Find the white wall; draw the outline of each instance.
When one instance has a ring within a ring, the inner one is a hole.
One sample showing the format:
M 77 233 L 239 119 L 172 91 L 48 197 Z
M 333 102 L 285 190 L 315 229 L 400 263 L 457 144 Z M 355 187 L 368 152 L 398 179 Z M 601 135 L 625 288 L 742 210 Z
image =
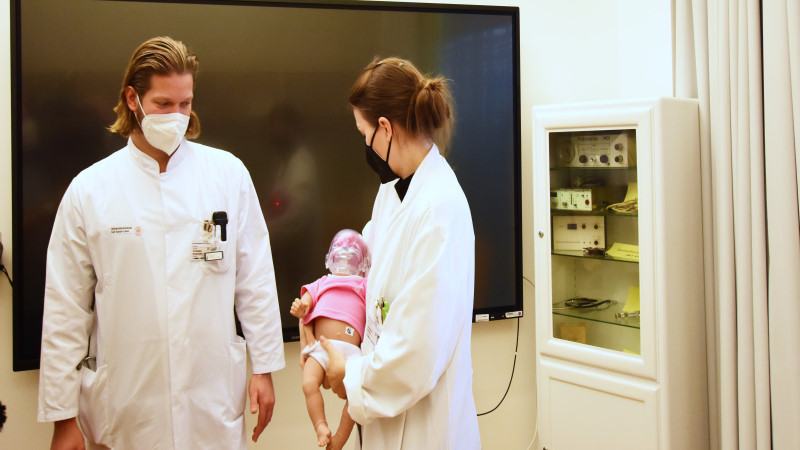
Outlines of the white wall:
M 536 373 L 533 306 L 533 256 L 531 190 L 531 107 L 535 105 L 579 101 L 672 95 L 672 49 L 670 0 L 516 0 L 490 2 L 495 5 L 518 6 L 520 11 L 523 171 L 523 261 L 525 315 L 520 324 L 519 346 L 513 383 L 506 399 L 496 411 L 479 419 L 484 449 L 529 449 L 536 427 Z M 38 371 L 12 373 L 11 288 L 0 278 L 0 400 L 8 406 L 9 419 L 0 435 L 0 448 L 31 449 L 48 448 L 51 433 L 51 425 L 35 423 Z M 493 408 L 505 392 L 513 363 L 516 326 L 514 320 L 475 324 L 473 331 L 474 392 L 477 410 L 483 412 Z M 307 419 L 297 363 L 298 343 L 290 343 L 286 345 L 287 368 L 275 374 L 277 401 L 274 419 L 258 444 L 251 444 L 250 448 L 313 448 L 313 433 Z M 0 0 L 0 163 L 0 231 L 6 249 L 2 261 L 10 269 L 12 259 L 10 111 L 9 0 Z M 327 396 L 328 416 L 334 426 L 341 403 Z M 489 1 L 439 1 L 443 3 L 484 4 Z

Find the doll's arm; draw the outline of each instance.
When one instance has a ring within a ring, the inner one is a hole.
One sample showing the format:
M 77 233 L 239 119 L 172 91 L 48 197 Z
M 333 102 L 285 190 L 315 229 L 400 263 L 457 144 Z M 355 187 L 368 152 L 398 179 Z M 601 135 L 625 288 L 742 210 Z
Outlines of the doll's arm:
M 312 305 L 312 300 L 310 292 L 305 292 L 302 297 L 303 298 L 297 299 L 296 297 L 291 307 L 290 312 L 293 316 L 303 319 L 310 312 Z
M 299 329 L 301 352 L 308 344 L 308 341 L 307 341 L 304 328 L 306 327 L 303 323 L 302 319 L 300 320 L 299 321 Z
M 313 345 L 316 341 L 314 333 L 313 321 L 306 325 L 303 322 L 303 317 L 307 316 L 311 306 L 306 307 L 305 304 L 311 305 L 311 297 L 307 291 L 301 299 L 296 299 L 292 306 L 291 313 L 297 317 L 299 313 L 303 313 L 299 321 L 300 347 L 300 355 L 299 362 L 301 369 L 304 369 L 305 363 L 307 359 L 308 355 L 303 353 L 304 349 L 309 345 Z
M 304 326 L 302 318 L 299 321 L 300 346 L 300 354 L 299 363 L 301 370 L 304 369 L 305 363 L 308 356 L 309 355 L 303 354 L 303 350 L 305 349 L 308 344 L 308 340 L 306 334 L 308 327 Z

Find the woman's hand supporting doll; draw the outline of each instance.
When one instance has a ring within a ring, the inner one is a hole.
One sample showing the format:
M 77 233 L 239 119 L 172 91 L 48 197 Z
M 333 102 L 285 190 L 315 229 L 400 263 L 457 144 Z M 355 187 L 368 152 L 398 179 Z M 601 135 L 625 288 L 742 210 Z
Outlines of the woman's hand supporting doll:
M 320 342 L 324 349 L 328 352 L 330 359 L 326 373 L 326 379 L 329 383 L 332 391 L 342 399 L 347 399 L 346 390 L 343 381 L 345 374 L 346 359 L 343 354 L 330 343 L 324 336 L 320 336 Z

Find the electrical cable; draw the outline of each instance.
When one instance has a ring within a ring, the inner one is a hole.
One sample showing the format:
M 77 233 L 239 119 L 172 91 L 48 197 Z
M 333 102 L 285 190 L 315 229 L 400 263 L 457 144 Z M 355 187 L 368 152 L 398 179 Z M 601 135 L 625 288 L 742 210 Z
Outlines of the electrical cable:
M 0 271 L 2 271 L 5 275 L 9 282 L 12 288 L 13 288 L 13 282 L 5 267 L 5 266 L 0 263 Z
M 536 421 L 534 433 L 531 441 L 526 449 L 526 450 L 530 450 L 533 446 L 536 441 L 536 440 L 538 433 L 538 416 Z
M 607 208 L 621 214 L 638 214 L 638 197 L 631 200 L 613 204 L 608 206 Z
M 538 436 L 538 416 L 537 419 L 535 423 L 535 427 L 534 431 L 533 436 L 526 450 L 530 450 L 533 446 Z M 533 287 L 533 282 L 527 278 L 523 276 L 523 280 L 528 281 Z
M 5 275 L 9 282 L 12 288 L 13 288 L 13 282 L 4 265 L 3 265 L 1 259 L 0 262 L 0 271 L 2 271 Z M 0 259 L 2 258 L 3 250 L 3 246 L 1 240 L 0 242 Z
M 514 357 L 511 375 L 508 384 L 507 388 L 503 396 L 499 402 L 495 407 L 488 411 L 482 413 L 478 413 L 477 416 L 481 416 L 486 415 L 494 411 L 502 404 L 508 393 L 510 389 L 513 379 L 515 368 L 518 348 L 519 336 L 520 320 L 521 319 L 517 318 L 517 324 L 516 339 Z
M 614 300 L 609 299 L 605 300 L 601 300 L 581 297 L 579 298 L 574 298 L 558 302 L 554 302 L 552 309 L 555 310 L 605 310 L 618 303 Z

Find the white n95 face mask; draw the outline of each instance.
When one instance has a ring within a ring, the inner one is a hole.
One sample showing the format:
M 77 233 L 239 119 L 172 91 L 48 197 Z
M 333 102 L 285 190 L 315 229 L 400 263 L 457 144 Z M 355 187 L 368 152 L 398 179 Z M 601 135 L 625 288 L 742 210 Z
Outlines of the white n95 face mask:
M 145 116 L 140 125 L 145 138 L 154 147 L 162 151 L 171 156 L 178 147 L 186 132 L 190 118 L 186 115 L 180 113 L 158 114 L 153 114 L 147 115 L 144 111 L 137 94 L 137 100 L 142 111 Z

